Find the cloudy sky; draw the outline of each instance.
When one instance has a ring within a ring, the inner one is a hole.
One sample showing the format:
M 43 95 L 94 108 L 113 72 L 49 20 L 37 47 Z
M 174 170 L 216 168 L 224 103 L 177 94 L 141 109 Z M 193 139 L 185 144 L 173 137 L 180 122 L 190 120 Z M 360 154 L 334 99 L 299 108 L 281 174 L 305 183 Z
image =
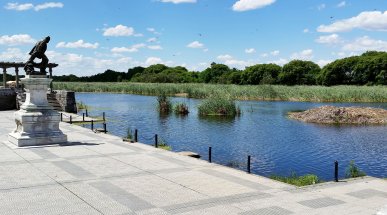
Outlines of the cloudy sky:
M 191 70 L 200 71 L 209 66 L 210 62 L 224 63 L 232 67 L 241 68 L 260 63 L 274 63 L 282 65 L 293 59 L 311 60 L 322 65 L 338 58 L 359 54 L 369 50 L 387 51 L 387 0 L 212 0 L 65 0 L 54 2 L 39 0 L 28 0 L 14 1 L 0 0 L 0 61 L 10 61 L 23 62 L 27 60 L 29 51 L 37 41 L 48 35 L 52 36 L 47 53 L 51 62 L 61 64 L 53 73 L 62 74 L 89 75 L 103 72 L 107 69 L 123 71 L 135 66 L 146 66 L 157 63 L 162 63 L 172 66 L 184 66 Z

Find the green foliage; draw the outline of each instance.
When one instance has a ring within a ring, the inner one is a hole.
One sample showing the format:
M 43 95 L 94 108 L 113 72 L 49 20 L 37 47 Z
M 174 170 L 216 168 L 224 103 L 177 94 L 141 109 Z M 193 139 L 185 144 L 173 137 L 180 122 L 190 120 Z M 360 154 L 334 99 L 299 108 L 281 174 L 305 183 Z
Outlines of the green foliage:
M 162 138 L 158 138 L 158 148 L 159 148 L 170 151 L 172 150 L 172 147 L 166 143 L 166 141 Z
M 172 104 L 170 100 L 165 94 L 162 94 L 157 97 L 158 105 L 159 112 L 163 114 L 167 114 L 171 112 L 172 108 Z
M 233 116 L 240 115 L 240 111 L 239 107 L 236 106 L 235 101 L 231 99 L 226 97 L 227 96 L 212 95 L 201 103 L 198 108 L 199 115 L 206 116 Z
M 353 178 L 366 176 L 365 172 L 361 171 L 356 165 L 353 160 L 351 160 L 349 165 L 347 169 L 346 170 L 346 175 L 345 173 L 346 178 Z
M 279 75 L 279 82 L 280 84 L 289 85 L 312 85 L 316 84 L 316 78 L 320 71 L 321 70 L 319 66 L 311 61 L 294 60 L 283 66 L 283 68 L 280 74 Z
M 322 182 L 318 177 L 318 176 L 312 174 L 302 175 L 304 176 L 299 176 L 294 172 L 292 172 L 289 177 L 288 175 L 287 177 L 274 175 L 270 177 L 271 179 L 294 185 L 297 186 L 304 186 L 316 184 Z
M 328 102 L 387 102 L 387 86 L 336 86 L 332 87 L 316 86 L 296 86 L 266 85 L 242 85 L 220 85 L 193 83 L 185 84 L 133 83 L 129 82 L 111 83 L 87 83 L 65 82 L 54 82 L 54 88 L 57 89 L 69 90 L 77 92 L 106 92 L 123 93 L 145 95 L 156 95 L 164 94 L 170 96 L 182 93 L 186 93 L 191 98 L 200 98 L 198 99 L 208 98 L 214 94 L 222 96 L 227 96 L 232 99 L 237 100 L 278 100 Z
M 205 69 L 205 70 L 200 73 L 200 79 L 205 83 L 218 83 L 219 80 L 221 76 L 231 72 L 230 68 L 227 66 L 223 64 L 220 64 L 212 63 L 210 68 Z
M 77 110 L 82 110 L 89 109 L 88 106 L 81 101 L 77 102 L 76 101 Z
M 133 136 L 132 132 L 130 128 L 129 129 L 128 127 L 127 132 L 126 138 L 130 140 L 132 140 Z
M 275 84 L 276 78 L 277 80 L 278 75 L 281 71 L 282 68 L 280 66 L 273 64 L 256 64 L 258 65 L 251 66 L 246 68 L 242 74 L 242 83 L 245 84 L 253 85 L 262 84 Z
M 189 109 L 187 105 L 184 103 L 178 103 L 174 105 L 173 109 L 174 113 L 181 115 L 187 115 L 189 113 Z

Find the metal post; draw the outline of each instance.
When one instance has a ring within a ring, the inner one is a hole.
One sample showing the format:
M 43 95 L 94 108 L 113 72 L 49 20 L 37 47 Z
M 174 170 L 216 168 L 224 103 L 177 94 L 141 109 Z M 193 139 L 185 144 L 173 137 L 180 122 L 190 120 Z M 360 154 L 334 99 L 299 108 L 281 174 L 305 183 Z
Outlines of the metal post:
M 91 130 L 94 130 L 94 120 L 91 120 Z
M 86 117 L 89 117 L 88 112 L 87 108 L 86 110 L 85 108 L 86 113 Z
M 338 161 L 335 161 L 334 165 L 335 163 L 335 173 L 334 171 L 335 182 L 336 182 L 340 181 L 338 179 Z
M 105 116 L 105 112 L 103 112 L 103 121 L 105 122 L 106 121 Z
M 159 135 L 155 134 L 155 147 L 158 148 L 158 136 Z
M 138 131 L 139 130 L 135 129 L 134 140 L 134 142 L 138 142 Z
M 15 67 L 16 81 L 16 88 L 19 89 L 19 71 L 18 67 Z
M 70 124 L 72 124 L 72 115 L 70 115 Z
M 251 171 L 251 157 L 252 156 L 248 155 L 247 166 L 247 171 L 250 175 Z
M 60 113 L 60 120 L 63 121 L 63 113 Z
M 7 68 L 3 67 L 3 87 L 6 88 L 6 69 Z
M 107 126 L 105 122 L 103 124 L 104 132 L 106 135 L 107 131 Z
M 209 163 L 212 163 L 212 147 L 209 147 L 208 157 L 209 155 L 208 159 Z
M 85 113 L 82 114 L 83 119 L 83 123 L 85 120 Z

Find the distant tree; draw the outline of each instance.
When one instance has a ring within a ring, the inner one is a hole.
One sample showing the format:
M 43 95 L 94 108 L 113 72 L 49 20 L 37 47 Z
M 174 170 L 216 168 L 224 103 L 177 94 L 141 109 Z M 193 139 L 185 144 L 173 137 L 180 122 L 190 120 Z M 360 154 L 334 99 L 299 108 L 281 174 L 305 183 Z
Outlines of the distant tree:
M 319 66 L 313 62 L 309 61 L 298 60 L 294 60 L 283 66 L 282 70 L 278 77 L 280 84 L 291 85 L 312 85 L 316 84 L 316 80 L 317 76 L 321 70 Z
M 279 66 L 275 64 L 256 64 L 258 65 L 251 66 L 246 68 L 242 74 L 242 83 L 245 84 L 257 85 L 260 84 L 274 84 L 277 78 L 279 73 L 280 73 L 282 68 Z
M 145 69 L 144 67 L 138 66 L 139 67 L 135 67 L 130 69 L 129 68 L 126 76 L 126 79 L 130 81 L 135 74 L 139 73 L 143 73 Z
M 201 72 L 200 79 L 205 83 L 218 83 L 219 79 L 223 74 L 231 72 L 230 68 L 227 65 L 221 64 L 212 63 L 210 67 Z
M 152 65 L 146 68 L 145 67 L 144 73 L 153 73 L 155 74 L 160 73 L 165 70 L 169 68 L 165 65 L 161 64 L 154 64 L 156 65 Z

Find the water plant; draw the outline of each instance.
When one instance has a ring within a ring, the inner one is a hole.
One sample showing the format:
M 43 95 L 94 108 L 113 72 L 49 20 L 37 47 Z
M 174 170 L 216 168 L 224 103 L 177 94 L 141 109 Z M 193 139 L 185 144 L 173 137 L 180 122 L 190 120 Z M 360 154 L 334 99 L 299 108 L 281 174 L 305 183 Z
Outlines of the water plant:
M 133 136 L 132 131 L 130 128 L 127 128 L 126 138 L 125 136 L 124 141 L 132 141 L 133 140 Z
M 187 115 L 189 113 L 189 109 L 187 105 L 184 103 L 178 103 L 174 105 L 173 109 L 174 113 L 181 115 Z
M 162 93 L 164 94 L 160 94 L 157 98 L 159 112 L 163 114 L 167 114 L 171 112 L 172 108 L 172 104 L 170 100 L 166 95 L 166 94 Z
M 77 109 L 80 110 L 84 110 L 88 109 L 88 106 L 81 101 L 77 102 L 76 103 Z
M 199 115 L 206 116 L 235 116 L 240 115 L 241 112 L 239 107 L 237 107 L 235 101 L 229 98 L 222 96 L 211 96 L 211 97 L 205 100 L 199 105 L 198 109 Z
M 158 148 L 159 148 L 170 151 L 172 150 L 172 147 L 166 143 L 166 141 L 162 138 L 158 138 Z
M 361 170 L 358 168 L 353 160 L 351 160 L 349 165 L 347 169 L 346 170 L 345 177 L 348 178 L 353 178 L 366 176 L 366 173 Z
M 311 174 L 307 174 L 302 176 L 298 176 L 295 172 L 290 172 L 292 173 L 288 176 L 282 176 L 274 175 L 270 176 L 271 179 L 294 185 L 299 186 L 305 186 L 323 182 L 318 178 L 318 176 Z

